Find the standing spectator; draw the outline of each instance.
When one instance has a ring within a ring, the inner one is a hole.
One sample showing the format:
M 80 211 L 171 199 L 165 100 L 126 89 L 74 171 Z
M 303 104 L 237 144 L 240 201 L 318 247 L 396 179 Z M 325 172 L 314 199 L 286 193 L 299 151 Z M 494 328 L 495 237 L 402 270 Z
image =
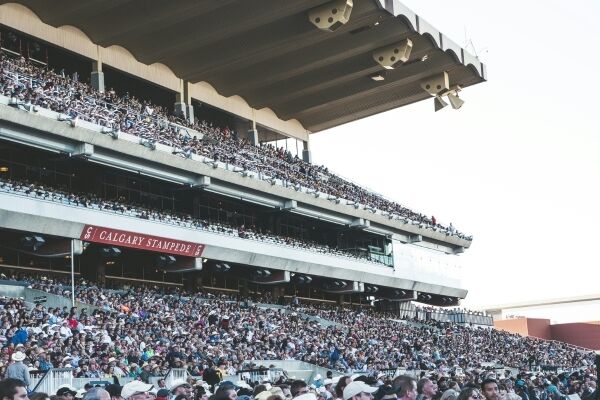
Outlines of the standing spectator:
M 30 377 L 28 368 L 24 365 L 23 361 L 26 357 L 24 353 L 20 351 L 16 351 L 16 352 L 12 354 L 11 359 L 15 362 L 8 366 L 6 374 L 6 378 L 20 379 L 24 384 L 27 389 L 30 385 Z

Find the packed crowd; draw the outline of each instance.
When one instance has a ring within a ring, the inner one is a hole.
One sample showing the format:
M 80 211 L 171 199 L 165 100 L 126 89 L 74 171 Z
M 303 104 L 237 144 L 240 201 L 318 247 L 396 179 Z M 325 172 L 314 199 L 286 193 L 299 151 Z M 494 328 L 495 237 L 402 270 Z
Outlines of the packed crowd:
M 155 209 L 150 209 L 138 204 L 126 203 L 123 199 L 113 200 L 104 199 L 89 193 L 70 193 L 61 189 L 25 181 L 23 182 L 0 178 L 0 191 L 20 194 L 35 198 L 108 212 L 181 226 L 183 227 L 238 237 L 246 239 L 288 246 L 313 252 L 363 260 L 375 263 L 383 262 L 377 257 L 369 257 L 368 254 L 358 252 L 354 253 L 306 239 L 288 236 L 280 236 L 253 226 L 240 225 L 236 227 L 221 221 L 201 220 L 186 214 L 171 212 Z
M 190 293 L 178 288 L 161 289 L 141 286 L 109 290 L 100 288 L 88 282 L 79 281 L 76 286 L 76 300 L 92 305 L 96 311 L 90 312 L 46 307 L 39 303 L 29 311 L 20 299 L 0 298 L 0 342 L 3 350 L 0 356 L 0 374 L 4 374 L 13 354 L 20 352 L 27 368 L 43 370 L 53 367 L 72 367 L 77 377 L 132 377 L 147 381 L 150 376 L 163 376 L 170 367 L 186 368 L 191 375 L 214 384 L 215 377 L 232 375 L 241 368 L 245 360 L 300 360 L 342 372 L 357 372 L 371 374 L 390 369 L 424 370 L 444 374 L 477 370 L 483 363 L 494 362 L 508 366 L 528 369 L 532 363 L 586 368 L 593 365 L 593 354 L 582 352 L 567 344 L 527 338 L 501 331 L 436 322 L 417 325 L 393 321 L 378 312 L 339 307 L 325 316 L 343 324 L 326 327 L 295 312 L 279 308 L 261 308 L 245 302 L 231 301 L 204 292 Z M 19 276 L 12 274 L 4 278 L 24 281 L 32 288 L 67 296 L 71 286 L 64 286 L 60 280 L 37 276 Z
M 553 376 L 533 375 L 523 373 L 499 379 L 488 373 L 478 373 L 448 376 L 432 374 L 420 378 L 410 375 L 399 375 L 394 377 L 358 375 L 333 377 L 329 371 L 325 379 L 318 374 L 312 382 L 296 379 L 286 379 L 282 376 L 278 380 L 258 382 L 253 386 L 243 381 L 223 381 L 212 389 L 206 382 L 192 378 L 173 382 L 169 387 L 136 381 L 129 382 L 122 386 L 117 384 L 99 385 L 86 384 L 79 390 L 68 385 L 59 386 L 54 396 L 39 392 L 28 394 L 26 384 L 18 378 L 10 378 L 0 381 L 0 395 L 7 400 L 71 400 L 75 398 L 86 400 L 269 400 L 454 400 L 559 400 L 574 399 L 597 400 L 596 377 L 590 370 L 582 370 L 571 374 L 561 374 Z
M 367 190 L 332 173 L 325 167 L 308 163 L 281 148 L 270 145 L 254 146 L 227 128 L 218 128 L 204 121 L 196 121 L 192 124 L 184 119 L 170 114 L 163 108 L 129 95 L 118 96 L 114 90 L 99 92 L 90 86 L 68 76 L 35 65 L 24 59 L 11 58 L 0 52 L 0 94 L 13 99 L 15 105 L 28 109 L 45 108 L 55 111 L 74 121 L 79 119 L 103 126 L 112 131 L 119 131 L 134 135 L 153 143 L 161 143 L 177 149 L 183 154 L 196 154 L 237 166 L 242 169 L 264 174 L 272 179 L 279 179 L 296 188 L 305 187 L 314 192 L 324 193 L 335 199 L 345 199 L 354 204 L 361 204 L 415 224 L 469 240 L 473 238 L 460 232 L 451 224 L 444 226 L 438 223 L 435 218 L 418 213 Z M 190 134 L 186 128 L 202 133 L 202 138 Z

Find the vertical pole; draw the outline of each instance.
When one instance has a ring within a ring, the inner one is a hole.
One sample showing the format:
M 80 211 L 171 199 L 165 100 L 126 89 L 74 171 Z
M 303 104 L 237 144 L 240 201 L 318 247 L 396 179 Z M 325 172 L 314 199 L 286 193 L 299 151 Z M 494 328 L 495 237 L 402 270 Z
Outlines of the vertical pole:
M 72 307 L 76 306 L 75 305 L 75 292 L 74 271 L 74 239 L 71 239 L 71 260 L 70 258 L 71 264 L 71 293 Z

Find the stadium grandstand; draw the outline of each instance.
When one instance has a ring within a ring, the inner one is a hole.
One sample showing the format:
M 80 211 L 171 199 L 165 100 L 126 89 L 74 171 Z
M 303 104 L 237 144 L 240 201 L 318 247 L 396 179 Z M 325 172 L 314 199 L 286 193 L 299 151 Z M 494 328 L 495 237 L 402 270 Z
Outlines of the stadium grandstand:
M 372 191 L 311 160 L 310 137 L 319 131 L 429 98 L 435 109 L 462 107 L 459 91 L 486 80 L 485 65 L 396 0 L 182 1 L 21 1 L 0 3 L 0 295 L 0 378 L 18 378 L 28 391 L 56 396 L 55 400 L 97 396 L 138 400 L 155 397 L 183 400 L 192 398 L 281 400 L 301 395 L 348 400 L 379 385 L 378 397 L 402 394 L 403 377 L 426 378 L 445 391 L 474 385 L 493 375 L 507 385 L 527 384 L 538 390 L 550 378 L 562 394 L 571 390 L 576 377 L 583 382 L 573 393 L 591 395 L 594 356 L 590 349 L 493 330 L 492 316 L 458 307 L 468 293 L 461 283 L 460 256 L 474 240 L 469 234 Z M 0 391 L 15 394 L 15 380 L 0 381 Z

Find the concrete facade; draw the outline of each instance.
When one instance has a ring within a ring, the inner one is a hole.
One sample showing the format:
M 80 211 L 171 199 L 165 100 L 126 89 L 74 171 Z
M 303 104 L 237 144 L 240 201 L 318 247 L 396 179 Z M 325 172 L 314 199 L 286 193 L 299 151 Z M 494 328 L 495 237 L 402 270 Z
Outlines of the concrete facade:
M 548 340 L 554 340 L 568 343 L 588 349 L 596 350 L 600 350 L 600 321 L 591 322 L 556 324 L 551 324 L 549 319 L 518 318 L 514 319 L 497 320 L 493 322 L 496 329 L 503 330 L 523 336 L 530 336 Z
M 390 287 L 415 290 L 435 294 L 464 298 L 467 293 L 464 289 L 442 285 L 445 277 L 423 272 L 415 272 L 398 266 L 394 268 L 350 258 L 314 252 L 277 244 L 257 241 L 164 223 L 146 220 L 124 215 L 37 199 L 26 196 L 0 192 L 0 227 L 5 228 L 78 239 L 85 224 L 94 225 L 136 232 L 205 244 L 203 257 L 229 262 L 319 276 L 323 276 Z

